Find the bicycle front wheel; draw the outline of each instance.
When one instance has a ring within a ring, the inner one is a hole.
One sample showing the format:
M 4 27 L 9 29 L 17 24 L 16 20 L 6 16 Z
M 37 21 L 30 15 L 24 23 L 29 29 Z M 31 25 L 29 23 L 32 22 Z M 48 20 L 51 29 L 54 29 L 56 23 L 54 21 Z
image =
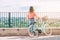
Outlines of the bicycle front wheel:
M 48 24 L 44 24 L 44 31 L 45 35 L 52 35 L 52 30 Z

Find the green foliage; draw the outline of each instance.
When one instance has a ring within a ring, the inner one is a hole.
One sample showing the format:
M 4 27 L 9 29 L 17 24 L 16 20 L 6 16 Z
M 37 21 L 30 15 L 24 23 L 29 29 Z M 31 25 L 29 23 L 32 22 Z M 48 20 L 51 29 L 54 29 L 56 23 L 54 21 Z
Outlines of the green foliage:
M 52 23 L 48 24 L 52 27 L 60 27 L 60 22 L 54 22 Z
M 17 17 L 19 18 L 12 17 L 10 21 L 11 21 L 11 25 L 10 23 L 12 29 L 14 27 L 19 28 L 23 28 L 27 27 L 27 22 L 25 20 L 27 19 L 23 17 Z M 9 28 L 9 23 L 8 18 L 2 17 L 4 18 L 0 18 L 0 28 Z M 60 27 L 60 21 L 56 22 L 54 22 L 49 24 L 49 26 L 54 27 Z M 38 24 L 38 23 L 37 22 L 37 24 Z
M 19 18 L 18 16 L 18 18 L 12 17 L 10 21 L 11 22 L 10 26 L 13 28 L 14 27 L 19 28 L 26 27 L 27 26 L 27 22 L 25 22 L 25 18 L 23 17 Z M 1 20 L 0 21 L 0 28 L 9 28 L 9 21 L 5 19 L 8 19 L 4 17 L 0 19 L 3 19 Z

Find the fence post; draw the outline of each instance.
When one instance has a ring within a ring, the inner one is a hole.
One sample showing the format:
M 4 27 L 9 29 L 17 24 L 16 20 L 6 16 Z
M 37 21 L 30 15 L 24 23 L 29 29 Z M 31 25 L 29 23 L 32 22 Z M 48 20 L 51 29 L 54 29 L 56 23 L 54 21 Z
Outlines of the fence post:
M 9 16 L 8 20 L 9 24 L 9 29 L 11 26 L 11 20 L 10 22 L 11 18 L 10 15 L 11 17 L 11 13 L 9 11 Z

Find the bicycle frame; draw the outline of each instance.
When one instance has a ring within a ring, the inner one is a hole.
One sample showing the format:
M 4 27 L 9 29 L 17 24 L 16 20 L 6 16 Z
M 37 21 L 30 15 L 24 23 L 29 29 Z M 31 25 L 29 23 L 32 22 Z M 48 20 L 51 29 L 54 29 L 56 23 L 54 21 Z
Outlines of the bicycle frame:
M 49 29 L 45 22 L 46 21 L 44 21 L 41 19 L 37 20 L 35 20 L 34 27 L 34 31 L 37 32 L 36 29 L 40 29 L 42 32 L 43 33 L 47 34 L 45 35 L 51 35 L 52 34 L 52 30 L 49 31 L 49 34 L 46 32 L 46 29 Z M 31 24 L 30 27 L 32 26 Z M 28 30 L 29 32 L 29 29 Z
M 40 19 L 35 23 L 37 23 L 38 21 L 39 25 L 35 24 L 35 26 L 36 26 L 38 30 L 39 28 L 42 32 L 43 33 L 47 34 L 46 35 L 51 35 L 52 34 L 52 30 L 50 30 L 50 34 L 45 33 L 47 32 L 45 31 L 49 29 L 49 27 L 48 29 L 49 25 L 47 25 L 47 23 L 41 19 Z M 36 29 L 35 28 L 35 30 L 36 30 Z

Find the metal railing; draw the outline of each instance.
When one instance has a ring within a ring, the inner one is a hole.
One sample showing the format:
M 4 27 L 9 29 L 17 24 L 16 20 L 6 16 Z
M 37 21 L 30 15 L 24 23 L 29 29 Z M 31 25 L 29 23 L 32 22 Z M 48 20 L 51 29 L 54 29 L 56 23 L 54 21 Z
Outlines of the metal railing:
M 0 28 L 26 28 L 27 26 L 26 16 L 27 12 L 0 12 Z M 47 12 L 37 12 L 41 15 L 39 16 L 46 15 Z M 58 25 L 59 27 L 60 25 L 60 24 Z M 50 13 L 51 13 L 51 12 L 50 11 Z M 43 14 L 44 13 L 46 14 Z M 59 20 L 59 22 L 60 22 L 60 21 Z M 51 25 L 52 25 L 52 24 L 51 23 Z
M 20 27 L 24 28 L 22 27 L 27 27 L 27 22 L 25 21 L 26 17 L 26 13 L 25 15 L 26 12 L 0 12 L 0 28 L 22 28 Z

